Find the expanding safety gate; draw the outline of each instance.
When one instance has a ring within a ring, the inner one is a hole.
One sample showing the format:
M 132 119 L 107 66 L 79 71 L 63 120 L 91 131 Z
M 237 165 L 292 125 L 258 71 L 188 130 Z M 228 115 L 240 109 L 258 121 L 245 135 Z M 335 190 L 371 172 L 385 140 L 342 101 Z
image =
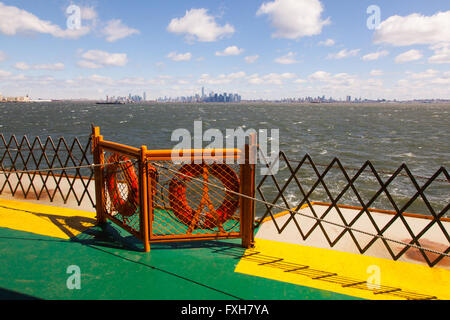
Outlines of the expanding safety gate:
M 144 145 L 139 149 L 103 140 L 99 127 L 94 127 L 92 134 L 92 141 L 95 169 L 96 208 L 98 224 L 111 220 L 144 242 L 144 251 L 149 251 L 152 242 L 242 238 L 242 246 L 248 248 L 253 244 L 254 198 L 255 192 L 255 165 L 250 164 L 249 157 L 251 145 L 246 145 L 245 150 L 233 149 L 217 149 L 213 150 L 201 149 L 180 150 L 180 154 L 174 156 L 172 150 L 148 150 Z

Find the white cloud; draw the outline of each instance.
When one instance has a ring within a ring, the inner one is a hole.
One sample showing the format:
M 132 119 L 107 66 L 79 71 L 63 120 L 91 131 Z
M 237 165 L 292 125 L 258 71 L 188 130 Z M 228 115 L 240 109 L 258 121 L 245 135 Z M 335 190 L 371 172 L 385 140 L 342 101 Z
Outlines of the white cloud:
M 327 81 L 331 76 L 331 74 L 327 72 L 323 71 L 317 71 L 309 76 L 309 79 L 313 80 L 322 81 Z
M 123 67 L 128 63 L 127 54 L 123 53 L 109 53 L 104 51 L 98 50 L 91 50 L 84 52 L 81 56 L 84 60 L 77 63 L 80 67 L 93 69 L 108 66 L 114 66 Z
M 231 73 L 226 76 L 231 79 L 238 79 L 242 78 L 246 76 L 246 73 L 242 71 L 239 72 Z
M 440 43 L 430 47 L 430 49 L 434 51 L 434 55 L 429 58 L 428 61 L 429 63 L 438 64 L 450 63 L 450 43 Z
M 139 30 L 131 28 L 123 24 L 121 20 L 117 19 L 112 20 L 108 21 L 105 27 L 102 31 L 102 33 L 106 36 L 106 40 L 109 42 L 114 42 L 118 40 L 122 39 L 134 34 L 139 34 L 140 32 Z
M 405 52 L 399 55 L 395 58 L 395 62 L 398 63 L 402 63 L 414 61 L 421 59 L 423 57 L 422 53 L 419 50 L 413 49 L 410 50 Z
M 24 34 L 35 33 L 48 34 L 58 38 L 78 39 L 94 30 L 96 26 L 98 18 L 98 14 L 94 7 L 81 7 L 81 27 L 73 29 L 64 29 L 48 21 L 42 20 L 31 13 L 13 6 L 7 6 L 0 2 L 0 33 L 12 36 L 18 34 Z M 105 27 L 101 30 L 101 34 L 103 34 L 108 42 L 113 42 L 129 36 L 133 34 L 138 34 L 139 30 L 130 28 L 123 24 L 121 20 L 115 19 L 107 22 Z
M 26 34 L 29 33 L 37 33 L 48 34 L 58 38 L 63 38 L 76 39 L 90 32 L 90 28 L 86 26 L 83 26 L 78 29 L 71 30 L 67 29 L 64 30 L 48 21 L 41 20 L 36 16 L 26 11 L 13 6 L 7 6 L 0 2 L 0 33 L 11 36 L 22 33 Z
M 383 81 L 380 79 L 367 79 L 366 84 L 366 86 L 381 87 L 383 86 Z
M 397 46 L 405 46 L 421 44 L 434 44 L 444 42 L 450 42 L 450 11 L 439 12 L 431 16 L 426 16 L 415 13 L 404 17 L 396 15 L 390 17 L 381 23 L 374 33 L 374 43 L 385 43 Z
M 149 82 L 145 78 L 141 77 L 133 77 L 129 78 L 125 78 L 118 81 L 116 82 L 120 85 L 124 85 L 139 86 L 144 86 L 148 84 Z
M 264 83 L 264 80 L 258 75 L 260 74 L 254 74 L 250 76 L 249 75 L 248 82 L 251 84 L 255 85 L 259 85 Z
M 258 10 L 256 15 L 268 15 L 272 25 L 276 31 L 271 35 L 276 38 L 298 39 L 302 37 L 317 35 L 321 33 L 323 26 L 324 26 L 330 23 L 330 19 L 322 20 L 321 15 L 323 10 L 323 6 L 319 0 L 275 0 L 275 1 L 262 4 Z
M 249 84 L 254 85 L 282 85 L 286 80 L 298 78 L 296 74 L 287 72 L 283 73 L 271 73 L 263 75 L 256 74 L 248 75 L 243 71 L 236 72 L 227 74 L 221 74 L 217 76 L 212 76 L 206 73 L 201 75 L 197 82 L 198 83 L 204 85 L 224 85 L 232 83 L 235 86 L 239 85 L 239 87 L 244 86 L 243 80 Z
M 432 69 L 425 70 L 427 71 L 416 73 L 410 72 L 406 72 L 406 74 L 408 74 L 411 79 L 425 79 L 432 78 L 436 77 L 439 73 L 439 71 Z
M 112 78 L 100 75 L 95 74 L 90 76 L 85 80 L 87 80 L 91 82 L 100 84 L 104 85 L 108 85 L 112 86 L 116 85 L 116 83 Z
M 214 54 L 217 56 L 233 56 L 241 54 L 244 50 L 244 49 L 239 48 L 236 46 L 230 46 L 225 49 L 223 50 L 225 51 L 217 52 Z
M 450 77 L 444 78 L 440 77 L 442 78 L 437 78 L 432 80 L 431 83 L 436 85 L 440 85 L 449 86 L 450 84 Z
M 443 72 L 433 69 L 428 69 L 424 71 L 416 73 L 414 72 L 406 72 L 408 78 L 401 79 L 397 82 L 398 86 L 394 88 L 396 93 L 399 94 L 403 93 L 416 98 L 449 98 L 449 93 L 448 88 L 450 84 L 450 72 Z
M 386 50 L 376 52 L 367 54 L 362 57 L 362 60 L 367 61 L 369 61 L 378 60 L 379 58 L 387 56 L 390 53 Z
M 335 74 L 325 71 L 319 71 L 301 79 L 293 73 L 247 74 L 242 71 L 226 74 L 215 75 L 205 74 L 200 77 L 194 78 L 190 76 L 170 76 L 162 75 L 149 79 L 141 77 L 127 77 L 120 79 L 114 79 L 108 76 L 96 74 L 89 76 L 70 78 L 56 78 L 45 76 L 26 76 L 0 70 L 0 76 L 3 90 L 10 95 L 23 95 L 24 87 L 31 97 L 53 98 L 59 99 L 80 97 L 98 99 L 102 98 L 105 94 L 114 95 L 125 95 L 129 92 L 139 92 L 151 90 L 153 97 L 164 96 L 176 96 L 199 93 L 199 84 L 206 84 L 209 89 L 216 91 L 215 89 L 233 93 L 238 88 L 240 93 L 247 99 L 278 99 L 288 97 L 313 96 L 324 95 L 336 98 L 343 98 L 347 95 L 372 99 L 382 98 L 393 99 L 450 98 L 448 88 L 450 84 L 450 71 L 439 71 L 434 78 L 430 76 L 436 72 L 427 70 L 416 73 L 406 73 L 405 77 L 399 81 L 383 84 L 382 78 L 360 78 L 357 74 L 339 73 Z
M 30 65 L 24 62 L 19 62 L 15 64 L 14 63 L 14 68 L 20 70 L 50 70 L 57 71 L 64 70 L 64 66 L 65 67 L 63 63 L 45 64 L 38 64 Z
M 322 46 L 328 46 L 326 47 L 332 46 L 336 43 L 335 42 L 333 39 L 328 39 L 324 41 L 320 41 L 318 44 Z
M 33 65 L 32 68 L 36 70 L 64 70 L 64 64 L 62 63 L 56 63 L 52 64 L 47 64 Z
M 27 63 L 23 62 L 19 62 L 15 63 L 13 67 L 18 70 L 29 70 L 31 67 Z
M 276 62 L 280 64 L 294 64 L 300 62 L 296 60 L 296 53 L 292 52 L 289 52 L 289 53 L 283 56 L 276 58 L 275 61 Z
M 356 49 L 352 50 L 343 49 L 337 53 L 333 54 L 329 54 L 327 57 L 327 59 L 341 59 L 350 57 L 355 56 L 359 53 L 360 49 Z
M 225 36 L 233 34 L 235 31 L 234 27 L 228 24 L 221 26 L 217 24 L 214 17 L 209 15 L 207 9 L 202 8 L 200 9 L 192 9 L 186 12 L 185 16 L 181 18 L 175 18 L 171 20 L 167 28 L 168 31 L 177 34 L 185 34 L 188 41 L 196 40 L 202 42 L 212 42 L 224 37 Z
M 291 73 L 281 73 L 283 74 L 275 73 L 272 73 L 264 75 L 254 74 L 250 75 L 247 79 L 250 84 L 257 85 L 269 84 L 282 85 L 284 81 L 285 80 L 292 79 L 297 77 L 295 74 Z
M 259 55 L 254 55 L 252 56 L 246 56 L 245 59 L 246 63 L 247 63 L 251 64 L 256 62 L 259 58 Z
M 93 7 L 82 7 L 81 10 L 81 19 L 84 20 L 96 20 L 98 17 L 98 15 L 96 11 Z
M 7 58 L 7 56 L 4 52 L 0 51 L 0 62 L 5 61 Z
M 77 65 L 82 68 L 93 69 L 97 69 L 105 67 L 103 65 L 92 62 L 90 61 L 82 60 L 77 62 Z
M 307 83 L 307 80 L 303 79 L 299 79 L 301 78 L 294 80 L 294 83 L 299 84 Z
M 236 80 L 242 79 L 246 76 L 246 72 L 242 71 L 228 74 L 221 74 L 216 77 L 212 77 L 211 75 L 207 74 L 202 74 L 197 82 L 197 83 L 201 84 L 214 85 L 221 85 L 228 84 Z
M 11 76 L 11 72 L 5 71 L 0 69 L 0 78 L 3 78 Z
M 383 71 L 378 69 L 373 69 L 375 70 L 371 70 L 370 75 L 373 76 L 380 76 L 384 75 L 384 72 Z
M 356 76 L 345 73 L 340 73 L 332 75 L 331 73 L 323 71 L 318 71 L 308 76 L 308 78 L 313 81 L 323 82 L 324 83 L 335 86 L 349 86 L 353 85 L 358 82 Z
M 187 61 L 191 60 L 192 56 L 193 55 L 189 52 L 182 54 L 177 54 L 176 52 L 172 52 L 168 54 L 167 57 L 174 61 L 178 62 L 181 61 Z
M 22 74 L 17 74 L 19 75 L 15 75 L 11 77 L 11 80 L 18 81 L 24 81 L 29 80 L 29 78 Z

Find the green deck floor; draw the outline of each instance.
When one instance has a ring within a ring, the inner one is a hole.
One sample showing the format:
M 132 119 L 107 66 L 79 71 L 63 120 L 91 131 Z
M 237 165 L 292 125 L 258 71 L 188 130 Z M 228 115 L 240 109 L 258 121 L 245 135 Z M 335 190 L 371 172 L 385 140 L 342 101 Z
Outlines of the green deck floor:
M 154 216 L 153 231 L 155 235 L 180 234 L 186 234 L 188 230 L 188 227 L 177 219 L 172 210 L 158 209 L 154 209 Z M 240 228 L 239 224 L 239 220 L 231 219 L 225 222 L 224 222 L 222 226 L 225 232 L 239 232 Z M 220 231 L 218 227 L 212 229 L 204 230 L 200 228 L 193 231 L 192 234 L 212 233 L 216 233 Z
M 105 228 L 93 227 L 69 241 L 0 227 L 0 299 L 32 298 L 47 299 L 133 299 L 166 300 L 215 300 L 238 299 L 262 300 L 311 299 L 355 299 L 349 296 L 234 272 L 236 266 L 244 251 L 239 245 L 241 240 L 208 241 L 183 243 L 152 244 L 150 253 L 142 253 L 142 244 L 132 236 L 112 224 L 108 224 Z M 69 265 L 78 265 L 81 271 L 81 289 L 68 289 L 66 283 L 69 276 L 66 272 Z

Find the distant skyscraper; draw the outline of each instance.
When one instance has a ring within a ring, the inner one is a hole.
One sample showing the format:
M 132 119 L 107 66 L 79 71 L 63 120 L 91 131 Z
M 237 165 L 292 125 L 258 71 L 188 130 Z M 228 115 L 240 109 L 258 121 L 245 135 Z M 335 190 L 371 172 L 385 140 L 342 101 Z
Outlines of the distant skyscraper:
M 202 87 L 202 98 L 205 97 L 204 87 Z
M 144 92 L 143 95 L 143 101 L 146 101 L 146 92 Z

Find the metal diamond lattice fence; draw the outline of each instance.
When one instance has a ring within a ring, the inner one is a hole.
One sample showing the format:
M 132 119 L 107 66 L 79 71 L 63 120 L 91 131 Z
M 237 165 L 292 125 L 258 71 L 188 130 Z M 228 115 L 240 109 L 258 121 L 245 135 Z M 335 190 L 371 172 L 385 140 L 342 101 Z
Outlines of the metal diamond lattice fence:
M 63 137 L 56 138 L 48 137 L 44 139 L 37 137 L 30 139 L 26 136 L 19 138 L 13 135 L 9 139 L 0 133 L 0 171 L 0 194 L 4 195 L 9 194 L 13 197 L 28 199 L 46 199 L 52 202 L 59 201 L 66 203 L 73 200 L 78 205 L 95 206 L 94 193 L 94 176 L 93 169 L 89 166 L 93 163 L 91 152 L 91 138 L 83 143 L 76 137 L 70 143 Z
M 260 227 L 263 221 L 271 220 L 278 233 L 282 233 L 289 226 L 294 226 L 302 240 L 308 239 L 314 231 L 320 230 L 330 247 L 334 247 L 345 235 L 349 235 L 360 254 L 366 253 L 375 243 L 382 242 L 392 259 L 397 260 L 404 255 L 415 250 L 429 266 L 434 266 L 443 259 L 447 259 L 450 251 L 450 220 L 446 216 L 449 210 L 450 188 L 450 177 L 446 168 L 441 167 L 430 177 L 425 180 L 416 178 L 406 164 L 402 164 L 398 169 L 391 173 L 379 172 L 370 161 L 366 161 L 360 168 L 348 170 L 336 157 L 327 165 L 317 165 L 307 153 L 300 161 L 289 160 L 284 152 L 280 152 L 278 160 L 283 176 L 282 180 L 279 174 L 262 176 L 256 189 L 264 204 L 259 206 L 259 211 L 264 212 L 256 224 L 256 228 Z M 406 236 L 402 241 L 392 242 L 387 235 L 394 227 L 403 229 Z M 440 239 L 441 247 L 434 251 L 422 249 L 434 244 L 427 238 L 431 235 Z M 289 209 L 288 218 L 277 219 L 277 215 L 281 211 L 273 206 Z M 418 226 L 411 223 L 410 216 L 425 221 Z M 358 232 L 363 220 L 369 232 Z M 352 207 L 354 214 L 350 215 L 344 210 Z M 333 228 L 334 232 L 330 232 L 330 220 L 334 221 Z M 385 214 L 383 219 L 376 218 L 377 213 Z M 300 218 L 310 215 L 309 223 Z M 306 208 L 308 214 L 299 215 Z M 264 166 L 269 168 L 274 166 L 268 163 Z

